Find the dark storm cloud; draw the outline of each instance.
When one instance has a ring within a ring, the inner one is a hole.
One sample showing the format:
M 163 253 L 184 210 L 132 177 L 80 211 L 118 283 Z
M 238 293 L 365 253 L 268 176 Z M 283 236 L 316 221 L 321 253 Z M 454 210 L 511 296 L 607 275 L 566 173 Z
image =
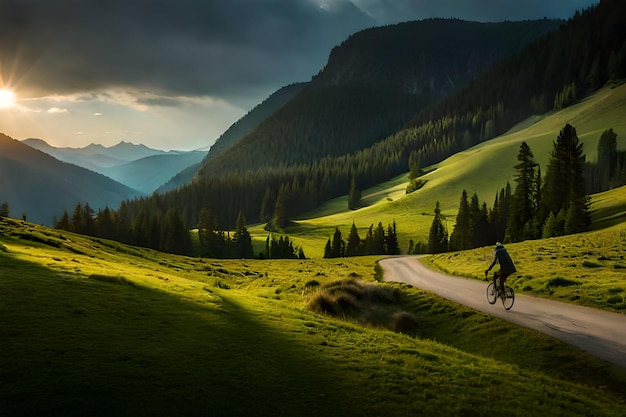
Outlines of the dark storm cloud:
M 256 90 L 310 78 L 323 64 L 331 47 L 355 30 L 374 24 L 370 18 L 349 3 L 338 9 L 327 11 L 311 0 L 238 0 L 220 1 L 186 0 L 167 1 L 147 0 L 62 0 L 46 1 L 24 0 L 0 0 L 0 56 L 4 80 L 13 72 L 13 78 L 41 93 L 71 93 L 111 87 L 143 89 L 162 94 L 183 95 L 245 95 Z
M 307 80 L 323 66 L 331 48 L 359 29 L 377 24 L 439 16 L 465 18 L 471 20 L 510 20 L 549 16 L 566 17 L 591 2 L 582 0 L 532 0 L 528 1 L 488 0 L 161 0 L 0 0 L 0 69 L 3 79 L 17 83 L 22 91 L 31 90 L 32 95 L 81 93 L 111 88 L 144 91 L 163 98 L 153 102 L 173 104 L 168 96 L 216 96 L 240 103 L 248 98 L 254 102 L 272 90 L 291 82 Z

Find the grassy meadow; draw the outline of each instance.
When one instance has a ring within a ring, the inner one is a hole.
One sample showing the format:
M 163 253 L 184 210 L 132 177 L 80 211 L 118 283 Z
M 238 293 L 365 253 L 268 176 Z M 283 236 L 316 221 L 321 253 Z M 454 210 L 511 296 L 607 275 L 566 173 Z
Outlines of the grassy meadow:
M 469 309 L 399 283 L 381 283 L 375 257 L 321 259 L 325 243 L 338 226 L 346 238 L 353 221 L 363 237 L 369 225 L 397 223 L 400 248 L 406 252 L 409 240 L 426 241 L 436 200 L 440 201 L 451 232 L 462 188 L 492 205 L 496 192 L 512 179 L 520 142 L 526 140 L 544 169 L 554 140 L 566 122 L 575 126 L 591 161 L 602 130 L 614 128 L 622 150 L 626 133 L 626 85 L 606 89 L 560 112 L 530 119 L 506 134 L 454 156 L 428 170 L 426 187 L 405 196 L 405 175 L 363 191 L 363 209 L 348 211 L 346 197 L 338 198 L 297 220 L 285 233 L 311 258 L 304 260 L 219 260 L 177 256 L 59 231 L 16 220 L 0 219 L 0 416 L 332 416 L 471 416 L 494 415 L 531 416 L 626 416 L 626 369 L 609 364 L 555 339 Z M 626 311 L 626 187 L 592 196 L 593 230 L 583 234 L 507 245 L 520 271 L 508 281 L 519 292 L 621 312 Z M 480 280 L 491 258 L 491 247 L 427 257 L 426 262 L 434 268 Z M 263 248 L 267 233 L 261 224 L 249 227 L 257 253 Z
M 377 282 L 375 257 L 331 260 L 316 259 L 288 261 L 216 260 L 182 257 L 58 231 L 11 219 L 0 219 L 0 350 L 0 409 L 5 416 L 142 416 L 203 416 L 436 415 L 624 415 L 626 411 L 625 370 L 596 359 L 556 340 L 448 302 L 406 285 Z
M 626 312 L 626 222 L 604 229 L 585 233 L 506 245 L 519 271 L 508 279 L 507 283 L 519 293 L 541 296 L 613 311 Z M 425 260 L 427 264 L 449 273 L 484 280 L 484 271 L 492 259 L 493 247 L 486 247 L 460 252 L 432 255 Z
M 396 220 L 400 247 L 405 253 L 409 246 L 409 240 L 426 242 L 433 217 L 435 203 L 439 201 L 450 233 L 453 228 L 462 190 L 466 189 L 470 196 L 476 191 L 481 203 L 486 202 L 488 207 L 492 207 L 497 192 L 510 182 L 513 187 L 517 154 L 522 141 L 526 141 L 545 174 L 553 143 L 566 122 L 575 127 L 579 138 L 583 144 L 588 161 L 595 161 L 598 141 L 603 131 L 612 128 L 617 135 L 618 149 L 626 151 L 626 84 L 601 89 L 595 94 L 563 110 L 532 118 L 520 124 L 501 136 L 459 153 L 434 166 L 427 168 L 428 173 L 421 178 L 428 181 L 424 187 L 406 196 L 407 176 L 403 175 L 383 184 L 363 191 L 362 208 L 354 211 L 347 210 L 347 196 L 337 198 L 297 220 L 297 224 L 285 231 L 293 241 L 302 246 L 308 257 L 323 257 L 325 243 L 334 233 L 335 227 L 339 227 L 345 239 L 353 222 L 359 229 L 359 233 L 362 238 L 371 224 L 382 222 L 384 227 Z M 621 204 L 615 205 L 616 201 L 606 203 L 617 217 L 626 215 L 626 193 L 621 191 L 611 198 L 622 200 Z M 264 242 L 267 232 L 263 230 L 263 224 L 249 228 L 253 236 L 259 242 Z

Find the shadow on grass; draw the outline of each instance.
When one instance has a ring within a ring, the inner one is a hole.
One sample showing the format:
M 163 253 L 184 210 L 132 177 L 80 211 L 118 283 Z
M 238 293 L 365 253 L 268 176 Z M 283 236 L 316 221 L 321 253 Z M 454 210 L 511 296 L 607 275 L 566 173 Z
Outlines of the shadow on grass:
M 0 258 L 0 341 L 0 409 L 5 416 L 271 416 L 356 415 L 357 411 L 348 409 L 349 393 L 339 392 L 335 383 L 339 377 L 329 365 L 311 356 L 283 334 L 259 321 L 259 315 L 240 306 L 233 297 L 223 298 L 221 304 L 186 301 L 154 289 L 76 278 L 25 262 L 4 254 Z

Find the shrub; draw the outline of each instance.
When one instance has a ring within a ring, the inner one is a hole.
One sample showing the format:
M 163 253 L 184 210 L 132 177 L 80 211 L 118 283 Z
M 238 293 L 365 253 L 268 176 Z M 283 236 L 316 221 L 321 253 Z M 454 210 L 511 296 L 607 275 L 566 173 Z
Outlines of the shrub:
M 316 312 L 330 314 L 335 315 L 337 311 L 336 310 L 334 301 L 333 297 L 329 294 L 324 292 L 319 292 L 312 297 L 307 306 L 311 310 Z
M 417 318 L 414 314 L 404 311 L 396 312 L 392 317 L 392 330 L 397 333 L 412 334 L 416 333 L 419 327 L 419 323 Z

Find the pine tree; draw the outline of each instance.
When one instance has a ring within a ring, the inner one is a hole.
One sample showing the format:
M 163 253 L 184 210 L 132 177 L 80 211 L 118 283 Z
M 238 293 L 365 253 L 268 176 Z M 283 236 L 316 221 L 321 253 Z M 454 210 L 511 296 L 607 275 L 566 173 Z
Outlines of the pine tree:
M 474 215 L 473 224 L 473 230 L 472 247 L 480 247 L 485 246 L 491 244 L 490 231 L 490 227 L 488 217 L 488 211 L 486 203 L 483 203 L 480 209 L 478 209 Z M 478 204 L 478 197 L 476 192 L 473 197 L 473 200 L 475 195 Z
M 350 210 L 354 210 L 358 209 L 361 198 L 361 192 L 356 186 L 355 176 L 353 175 L 351 180 L 350 187 L 348 195 L 348 207 Z
M 332 240 L 330 253 L 330 257 L 333 258 L 343 257 L 345 253 L 345 242 L 343 241 L 341 231 L 336 227 Z
M 92 236 L 96 235 L 96 224 L 94 218 L 95 211 L 90 207 L 89 202 L 86 202 L 83 208 L 83 233 Z
M 597 176 L 593 190 L 593 192 L 599 192 L 608 190 L 611 185 L 611 181 L 614 177 L 617 164 L 617 134 L 613 132 L 613 129 L 603 131 L 598 144 Z
M 396 255 L 400 254 L 400 250 L 397 238 L 397 232 L 395 219 L 392 225 L 389 225 L 387 230 L 386 243 L 387 254 L 392 255 Z
M 524 231 L 527 223 L 531 221 L 535 215 L 537 210 L 536 191 L 536 178 L 535 169 L 538 165 L 534 160 L 534 156 L 530 148 L 525 141 L 521 143 L 517 158 L 519 164 L 515 165 L 516 172 L 515 179 L 516 185 L 514 193 L 511 197 L 510 208 L 507 224 L 505 241 L 517 242 L 524 239 Z
M 377 226 L 374 230 L 373 241 L 374 250 L 373 254 L 379 255 L 386 254 L 387 250 L 385 246 L 386 237 L 385 234 L 385 230 L 383 226 L 382 222 L 379 222 Z
M 324 254 L 324 258 L 331 258 L 332 256 L 331 243 L 331 239 L 329 238 L 325 246 Z
M 545 183 L 542 194 L 542 203 L 545 208 L 543 213 L 566 213 L 572 205 L 572 211 L 567 215 L 570 219 L 568 231 L 572 233 L 583 231 L 590 223 L 589 205 L 586 195 L 585 181 L 583 175 L 585 164 L 585 156 L 583 152 L 583 144 L 579 142 L 575 128 L 567 123 L 555 141 L 545 178 Z
M 56 228 L 61 230 L 70 231 L 71 231 L 71 228 L 69 220 L 69 216 L 66 208 L 62 217 L 55 227 Z
M 76 233 L 83 233 L 83 221 L 84 219 L 83 214 L 83 210 L 82 206 L 79 202 L 75 207 L 71 221 L 71 231 L 75 232 Z
M 450 246 L 451 250 L 460 250 L 469 249 L 472 245 L 472 239 L 473 231 L 471 222 L 472 220 L 467 196 L 467 192 L 464 188 L 461 198 L 453 231 L 450 236 Z
M 287 207 L 289 196 L 288 186 L 282 185 L 279 190 L 278 196 L 276 199 L 274 210 L 274 214 L 272 220 L 273 226 L 276 228 L 282 229 L 286 227 L 288 223 Z
M 272 214 L 272 208 L 275 208 L 275 204 L 276 204 L 273 191 L 270 187 L 266 187 L 266 190 L 261 204 L 261 208 L 259 218 L 261 222 L 267 222 L 271 220 Z
M 234 256 L 237 258 L 253 258 L 254 256 L 253 248 L 252 243 L 251 236 L 246 226 L 246 220 L 244 215 L 242 211 L 240 211 L 237 218 L 233 239 Z
M 160 244 L 160 250 L 166 252 L 183 255 L 191 253 L 191 241 L 188 230 L 181 215 L 175 207 L 172 207 L 167 213 L 164 219 L 161 223 Z M 147 229 L 151 229 L 149 225 Z
M 448 235 L 446 230 L 443 224 L 442 219 L 439 202 L 437 200 L 435 210 L 435 215 L 430 229 L 428 241 L 428 253 L 439 253 L 446 252 L 448 247 Z
M 109 239 L 115 239 L 115 229 L 113 216 L 112 212 L 107 205 L 104 210 L 98 210 L 98 213 L 96 217 L 96 225 L 97 235 L 104 238 Z M 66 210 L 64 215 L 67 214 Z
M 347 241 L 346 252 L 346 256 L 355 256 L 360 254 L 359 251 L 361 244 L 361 240 L 357 228 L 353 221 Z

